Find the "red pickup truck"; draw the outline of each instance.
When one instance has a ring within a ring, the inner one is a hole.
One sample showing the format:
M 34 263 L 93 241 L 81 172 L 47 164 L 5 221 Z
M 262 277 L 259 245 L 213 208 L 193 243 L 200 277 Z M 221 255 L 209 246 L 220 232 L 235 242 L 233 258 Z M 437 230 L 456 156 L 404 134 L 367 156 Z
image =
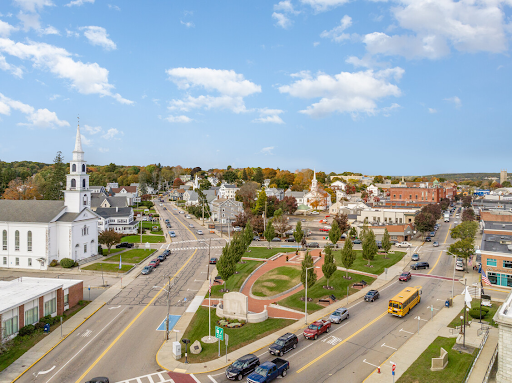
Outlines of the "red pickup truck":
M 305 339 L 317 339 L 319 335 L 320 335 L 325 332 L 327 333 L 330 331 L 331 323 L 330 321 L 326 320 L 318 320 L 320 321 L 316 321 L 309 325 L 307 329 L 303 332 Z

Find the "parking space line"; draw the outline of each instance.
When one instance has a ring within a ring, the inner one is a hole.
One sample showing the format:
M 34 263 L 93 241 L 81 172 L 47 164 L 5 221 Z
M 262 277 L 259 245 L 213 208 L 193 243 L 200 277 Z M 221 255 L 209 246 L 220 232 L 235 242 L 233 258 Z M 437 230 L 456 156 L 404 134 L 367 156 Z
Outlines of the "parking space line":
M 190 378 L 191 376 L 197 383 L 201 383 L 199 379 L 198 379 L 192 374 L 190 374 Z
M 376 368 L 380 367 L 377 365 L 375 365 L 366 361 L 366 359 L 364 359 L 363 362 L 364 363 L 368 364 Z
M 212 383 L 217 383 L 217 382 L 211 375 L 207 375 L 209 379 L 210 379 Z
M 394 350 L 396 350 L 398 349 L 387 345 L 384 343 L 380 346 L 383 347 L 385 347 L 390 348 Z

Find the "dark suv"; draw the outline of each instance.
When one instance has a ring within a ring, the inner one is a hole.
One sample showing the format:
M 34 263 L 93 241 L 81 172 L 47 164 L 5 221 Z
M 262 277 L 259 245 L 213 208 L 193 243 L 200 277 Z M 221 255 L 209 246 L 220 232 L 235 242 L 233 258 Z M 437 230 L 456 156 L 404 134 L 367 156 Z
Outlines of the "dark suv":
M 258 357 L 252 354 L 248 354 L 243 356 L 238 359 L 227 368 L 225 372 L 227 378 L 231 380 L 242 380 L 243 377 L 254 371 L 256 367 L 260 365 L 260 362 Z
M 427 262 L 417 262 L 411 265 L 411 269 L 415 270 L 422 269 L 429 269 L 429 263 Z
M 364 300 L 368 302 L 372 302 L 379 298 L 380 296 L 379 292 L 376 290 L 371 290 L 364 296 Z
M 272 344 L 269 348 L 269 352 L 274 355 L 281 356 L 291 350 L 297 348 L 298 339 L 296 335 L 292 333 L 286 333 L 286 334 L 278 338 L 275 343 Z
M 315 242 L 309 242 L 308 244 L 307 242 L 307 247 L 312 248 L 317 248 L 321 247 L 319 245 L 319 243 Z
M 130 248 L 134 247 L 134 244 L 133 243 L 123 242 L 118 244 L 117 243 L 116 248 Z

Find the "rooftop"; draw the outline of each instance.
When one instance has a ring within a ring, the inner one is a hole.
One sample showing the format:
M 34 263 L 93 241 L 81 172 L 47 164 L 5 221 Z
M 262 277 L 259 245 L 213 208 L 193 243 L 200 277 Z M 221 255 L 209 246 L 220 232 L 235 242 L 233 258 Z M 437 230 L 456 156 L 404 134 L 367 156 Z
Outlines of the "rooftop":
M 0 222 L 26 222 L 49 223 L 66 208 L 64 206 L 64 201 L 36 200 L 0 200 Z
M 485 234 L 484 232 L 481 244 L 481 251 L 497 252 L 512 256 L 512 235 L 505 235 Z

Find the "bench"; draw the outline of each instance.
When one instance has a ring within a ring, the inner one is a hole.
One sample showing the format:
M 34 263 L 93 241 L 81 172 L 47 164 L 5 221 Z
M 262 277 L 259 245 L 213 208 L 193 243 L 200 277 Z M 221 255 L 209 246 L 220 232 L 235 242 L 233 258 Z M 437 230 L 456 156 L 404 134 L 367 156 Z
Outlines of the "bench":
M 357 282 L 352 285 L 353 288 L 364 288 L 367 284 L 367 282 L 363 280 L 359 281 L 361 282 Z
M 324 303 L 330 304 L 331 303 L 330 299 L 319 299 L 319 302 Z

